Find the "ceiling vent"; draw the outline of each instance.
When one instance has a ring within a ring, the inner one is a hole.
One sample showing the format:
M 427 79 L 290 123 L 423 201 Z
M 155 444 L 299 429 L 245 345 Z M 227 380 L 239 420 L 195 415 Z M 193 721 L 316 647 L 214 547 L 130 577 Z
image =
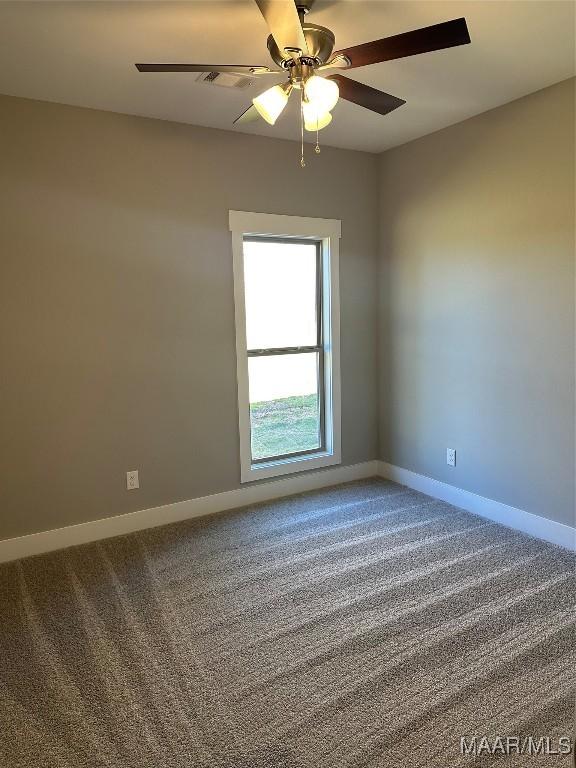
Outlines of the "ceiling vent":
M 242 89 L 246 88 L 252 84 L 252 80 L 248 77 L 227 72 L 210 72 L 206 73 L 201 73 L 197 80 L 198 81 L 210 85 L 214 85 L 229 88 L 233 88 Z

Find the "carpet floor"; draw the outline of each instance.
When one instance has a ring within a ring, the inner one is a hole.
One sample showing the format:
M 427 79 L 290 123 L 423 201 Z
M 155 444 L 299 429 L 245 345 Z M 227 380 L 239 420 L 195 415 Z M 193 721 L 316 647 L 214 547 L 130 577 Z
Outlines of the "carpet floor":
M 566 552 L 397 485 L 374 478 L 0 566 L 0 765 L 7 768 L 449 768 L 463 766 L 571 766 L 569 756 L 481 756 L 461 755 L 460 738 L 514 736 L 553 739 L 574 734 L 574 557 Z

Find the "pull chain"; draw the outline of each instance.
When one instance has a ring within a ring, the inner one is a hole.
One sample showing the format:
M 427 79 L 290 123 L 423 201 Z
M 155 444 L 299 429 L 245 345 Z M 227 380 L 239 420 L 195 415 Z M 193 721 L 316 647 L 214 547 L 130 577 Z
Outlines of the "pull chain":
M 301 103 L 300 107 L 301 117 L 301 160 L 300 164 L 303 169 L 306 165 L 304 158 L 304 114 L 303 110 L 304 96 L 304 90 L 302 86 L 301 91 Z
M 317 117 L 316 124 L 316 144 L 315 151 L 318 155 L 321 151 L 319 144 L 319 134 L 318 123 L 318 119 Z

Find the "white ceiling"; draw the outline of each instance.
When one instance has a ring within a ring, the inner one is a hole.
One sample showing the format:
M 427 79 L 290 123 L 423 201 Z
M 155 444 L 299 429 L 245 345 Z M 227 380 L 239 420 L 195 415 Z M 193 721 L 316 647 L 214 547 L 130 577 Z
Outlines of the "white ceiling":
M 212 87 L 196 82 L 194 74 L 141 74 L 132 66 L 135 61 L 271 64 L 266 47 L 267 27 L 253 0 L 211 0 L 199 2 L 0 2 L 0 93 L 296 140 L 299 136 L 297 105 L 291 103 L 274 128 L 262 122 L 239 128 L 231 124 L 256 94 L 273 83 L 263 78 L 246 91 Z M 374 0 L 318 0 L 307 20 L 333 29 L 337 49 L 462 16 L 466 17 L 473 44 L 352 70 L 349 76 L 407 100 L 406 105 L 383 117 L 341 100 L 335 109 L 333 123 L 320 134 L 326 145 L 369 151 L 381 151 L 439 129 L 572 76 L 575 72 L 575 4 L 569 0 L 472 0 L 460 1 L 408 0 L 393 2 Z

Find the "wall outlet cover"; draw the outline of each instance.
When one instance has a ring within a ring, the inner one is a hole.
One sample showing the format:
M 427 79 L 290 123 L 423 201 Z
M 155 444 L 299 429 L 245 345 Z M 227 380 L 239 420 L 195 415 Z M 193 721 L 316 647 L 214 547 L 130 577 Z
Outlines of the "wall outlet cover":
M 448 466 L 456 467 L 456 449 L 451 448 L 447 448 L 446 453 L 446 461 Z
M 139 489 L 139 474 L 138 470 L 127 471 L 126 476 L 127 490 Z

